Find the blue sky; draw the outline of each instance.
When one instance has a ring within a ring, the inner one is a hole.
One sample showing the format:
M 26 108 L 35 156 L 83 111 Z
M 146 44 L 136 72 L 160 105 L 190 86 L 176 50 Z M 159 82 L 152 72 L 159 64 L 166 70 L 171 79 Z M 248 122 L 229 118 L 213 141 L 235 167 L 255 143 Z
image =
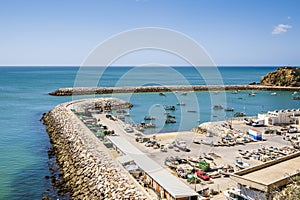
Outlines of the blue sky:
M 174 0 L 88 0 L 84 1 L 74 0 L 25 0 L 0 0 L 0 65 L 6 66 L 11 65 L 80 65 L 93 49 L 107 38 L 126 30 L 145 27 L 158 27 L 176 30 L 192 38 L 204 47 L 214 62 L 218 65 L 276 66 L 287 65 L 300 65 L 300 28 L 300 1 L 296 0 L 196 0 L 192 1 Z M 143 52 L 119 60 L 115 65 L 133 65 L 137 63 L 149 62 L 176 65 L 186 65 L 183 61 L 171 55 L 160 54 L 156 52 Z

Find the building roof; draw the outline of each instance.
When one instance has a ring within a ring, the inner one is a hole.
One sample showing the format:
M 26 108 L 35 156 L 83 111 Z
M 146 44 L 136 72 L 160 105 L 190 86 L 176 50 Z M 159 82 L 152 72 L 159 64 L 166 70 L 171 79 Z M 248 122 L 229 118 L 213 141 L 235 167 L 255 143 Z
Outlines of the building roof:
M 271 161 L 249 168 L 240 171 L 232 175 L 230 178 L 243 185 L 249 186 L 249 187 L 258 189 L 262 191 L 268 192 L 278 187 L 286 185 L 292 176 L 298 175 L 300 173 L 299 169 L 300 157 L 300 152 L 299 152 L 283 157 L 279 159 Z
M 138 149 L 132 144 L 121 136 L 109 136 L 108 139 L 118 148 L 125 154 L 131 157 L 134 162 L 154 180 L 161 186 L 171 195 L 175 198 L 194 196 L 199 195 L 197 193 L 182 182 L 161 166 Z

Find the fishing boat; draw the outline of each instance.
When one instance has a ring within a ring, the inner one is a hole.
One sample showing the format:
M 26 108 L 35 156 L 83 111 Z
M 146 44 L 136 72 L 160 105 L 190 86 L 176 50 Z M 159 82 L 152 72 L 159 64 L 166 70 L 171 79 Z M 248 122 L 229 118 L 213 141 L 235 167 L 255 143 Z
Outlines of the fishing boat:
M 166 119 L 165 122 L 167 124 L 172 123 L 176 123 L 176 120 L 172 119 Z
M 219 110 L 223 109 L 223 106 L 221 105 L 214 105 L 213 108 L 215 110 Z
M 238 112 L 234 114 L 234 117 L 243 117 L 247 115 L 243 112 Z
M 163 108 L 166 110 L 175 110 L 176 109 L 174 105 L 168 105 Z
M 233 188 L 231 189 L 225 190 L 223 193 L 225 197 L 229 200 L 251 200 L 253 199 L 246 196 L 241 193 L 241 190 Z
M 169 114 L 168 113 L 167 118 L 173 118 L 173 119 L 177 117 L 175 115 L 171 115 Z
M 252 92 L 247 95 L 249 96 L 256 96 L 256 93 Z
M 296 100 L 300 100 L 300 96 L 295 96 L 291 99 Z
M 155 117 L 151 116 L 146 116 L 145 115 L 144 120 L 155 120 Z

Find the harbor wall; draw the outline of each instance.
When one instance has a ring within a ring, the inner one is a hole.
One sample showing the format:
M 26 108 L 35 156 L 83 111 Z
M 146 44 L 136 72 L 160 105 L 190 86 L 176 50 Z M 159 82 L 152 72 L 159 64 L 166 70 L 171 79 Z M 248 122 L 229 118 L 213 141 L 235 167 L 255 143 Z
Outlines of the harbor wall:
M 59 105 L 42 117 L 43 123 L 46 125 L 46 129 L 50 139 L 56 159 L 56 161 L 63 177 L 63 181 L 60 186 L 63 191 L 69 194 L 72 199 L 149 199 L 145 191 L 129 174 L 125 169 L 120 166 L 112 156 L 109 151 L 93 134 L 73 112 L 68 107 L 71 103 Z
M 50 95 L 59 96 L 85 95 L 94 94 L 102 94 L 123 93 L 138 93 L 157 92 L 186 91 L 184 92 L 191 91 L 212 91 L 233 90 L 231 91 L 238 90 L 272 90 L 295 91 L 299 91 L 300 87 L 273 86 L 259 85 L 201 85 L 193 85 L 195 86 L 187 85 L 180 85 L 176 86 L 139 86 L 117 87 L 101 87 L 95 88 L 89 87 L 85 87 L 79 88 L 81 87 L 67 88 L 60 88 L 56 90 L 49 93 Z

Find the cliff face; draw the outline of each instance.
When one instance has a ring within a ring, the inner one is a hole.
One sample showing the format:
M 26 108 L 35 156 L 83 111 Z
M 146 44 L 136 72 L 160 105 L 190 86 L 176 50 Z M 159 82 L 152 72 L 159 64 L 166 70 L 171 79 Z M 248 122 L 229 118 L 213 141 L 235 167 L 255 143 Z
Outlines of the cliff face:
M 283 67 L 282 68 L 278 68 L 275 72 L 271 72 L 261 78 L 261 85 L 269 85 L 282 86 L 286 86 L 299 87 L 300 85 L 300 68 L 294 67 Z

